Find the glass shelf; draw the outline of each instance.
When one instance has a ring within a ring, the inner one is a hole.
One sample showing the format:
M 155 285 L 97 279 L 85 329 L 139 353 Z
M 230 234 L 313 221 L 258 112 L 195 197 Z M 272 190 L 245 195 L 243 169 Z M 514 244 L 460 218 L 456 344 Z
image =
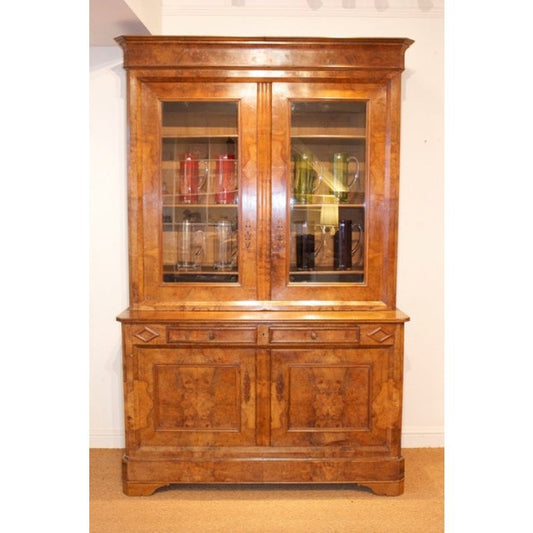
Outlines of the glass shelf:
M 175 200 L 175 195 L 167 194 L 163 194 L 163 207 L 180 207 L 186 209 L 195 209 L 193 208 L 202 209 L 206 208 L 213 209 L 238 209 L 238 203 L 229 204 L 217 203 L 205 201 L 206 202 L 190 203 L 185 203 Z M 199 198 L 203 195 L 208 196 L 215 193 L 198 193 Z
M 334 206 L 340 209 L 349 208 L 361 208 L 365 207 L 365 202 L 364 195 L 360 193 L 355 193 L 351 192 L 349 198 L 349 202 L 343 203 L 334 203 L 330 201 L 324 201 L 325 198 L 318 195 L 312 195 L 310 199 L 307 203 L 302 202 L 298 202 L 293 198 L 290 199 L 292 209 L 299 210 L 303 210 L 310 209 L 319 210 L 324 207 L 327 208 Z

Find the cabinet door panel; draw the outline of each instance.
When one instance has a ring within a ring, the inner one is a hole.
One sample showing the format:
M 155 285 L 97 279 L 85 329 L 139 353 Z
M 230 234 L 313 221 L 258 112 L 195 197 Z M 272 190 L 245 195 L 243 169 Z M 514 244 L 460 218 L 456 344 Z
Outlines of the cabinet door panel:
M 326 348 L 322 349 L 272 350 L 272 444 L 279 446 L 351 446 L 375 448 L 391 448 L 391 431 L 400 426 L 399 387 L 391 377 L 393 348 L 339 349 Z
M 131 166 L 138 179 L 130 180 L 130 207 L 137 215 L 138 224 L 132 225 L 131 241 L 132 305 L 173 308 L 198 303 L 255 299 L 257 291 L 256 246 L 257 211 L 256 204 L 257 97 L 256 84 L 244 83 L 181 83 L 143 80 L 138 84 L 137 112 L 132 120 L 136 135 L 132 135 L 132 143 L 137 149 Z
M 317 301 L 366 302 L 371 305 L 394 306 L 394 277 L 386 274 L 395 271 L 396 251 L 395 233 L 398 193 L 393 185 L 397 172 L 397 123 L 389 119 L 397 95 L 394 83 L 389 87 L 366 84 L 354 85 L 311 83 L 288 84 L 274 83 L 273 88 L 273 122 L 277 127 L 273 133 L 272 180 L 273 195 L 276 199 L 272 206 L 272 299 L 286 301 L 302 300 Z
M 252 445 L 255 441 L 255 353 L 253 349 L 224 348 L 167 348 L 138 346 L 134 348 L 135 367 L 134 394 L 135 418 L 134 426 L 137 432 L 137 442 L 140 447 L 236 445 Z

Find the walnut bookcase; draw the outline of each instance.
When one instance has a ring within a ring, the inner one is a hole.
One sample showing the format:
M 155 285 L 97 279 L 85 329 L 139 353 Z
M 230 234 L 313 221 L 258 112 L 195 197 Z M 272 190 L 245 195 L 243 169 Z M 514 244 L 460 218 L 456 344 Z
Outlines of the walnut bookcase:
M 396 308 L 396 273 L 401 73 L 410 39 L 243 38 L 119 36 L 128 75 L 130 307 L 117 317 L 122 324 L 126 450 L 123 462 L 123 487 L 127 495 L 148 495 L 160 487 L 177 483 L 351 483 L 367 486 L 378 494 L 397 495 L 403 492 L 404 462 L 400 451 L 403 371 L 403 329 L 408 317 Z

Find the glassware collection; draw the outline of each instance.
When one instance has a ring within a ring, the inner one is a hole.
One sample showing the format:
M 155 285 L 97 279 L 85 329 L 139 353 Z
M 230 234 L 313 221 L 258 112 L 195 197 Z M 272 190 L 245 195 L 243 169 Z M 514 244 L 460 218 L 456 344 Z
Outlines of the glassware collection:
M 172 273 L 179 273 L 181 282 L 192 280 L 203 273 L 210 273 L 216 277 L 210 279 L 203 277 L 201 281 L 236 281 L 232 277 L 224 279 L 216 275 L 238 271 L 238 238 L 237 234 L 238 218 L 238 177 L 237 160 L 233 153 L 220 153 L 211 158 L 201 158 L 198 152 L 185 151 L 175 159 L 176 163 L 165 176 L 162 184 L 163 204 L 163 232 L 165 247 L 166 281 L 174 282 L 178 279 Z
M 295 203 L 303 204 L 327 201 L 333 200 L 340 203 L 349 203 L 349 192 L 351 192 L 359 177 L 359 160 L 355 157 L 343 152 L 337 152 L 333 154 L 329 172 L 327 166 L 311 153 L 297 153 L 294 157 L 294 176 L 293 199 Z M 322 182 L 328 187 L 327 194 L 316 194 Z M 325 197 L 330 196 L 329 200 Z
M 178 201 L 185 204 L 203 204 L 211 202 L 228 205 L 237 203 L 238 199 L 237 168 L 237 161 L 234 154 L 226 153 L 216 155 L 215 160 L 201 159 L 198 153 L 184 153 L 180 159 L 176 182 Z M 172 187 L 163 181 L 163 194 L 171 194 Z
M 366 107 L 362 102 L 302 102 L 291 103 L 291 154 L 287 195 L 288 220 L 287 243 L 289 282 L 362 283 L 366 277 L 364 264 Z M 166 102 L 164 106 L 162 147 L 163 245 L 165 282 L 238 282 L 239 219 L 241 196 L 240 185 L 238 108 L 235 102 Z M 324 126 L 331 127 L 324 135 Z
M 295 253 L 292 254 L 291 269 L 298 272 L 321 271 L 343 271 L 360 270 L 363 265 L 363 221 L 362 204 L 351 204 L 351 211 L 349 201 L 355 198 L 355 191 L 360 174 L 360 166 L 357 157 L 344 152 L 335 152 L 330 156 L 329 165 L 310 151 L 293 153 L 292 232 Z M 352 216 L 360 211 L 357 217 L 360 223 L 344 216 Z M 297 281 L 299 277 L 293 277 L 293 281 Z M 344 217 L 339 219 L 339 212 Z

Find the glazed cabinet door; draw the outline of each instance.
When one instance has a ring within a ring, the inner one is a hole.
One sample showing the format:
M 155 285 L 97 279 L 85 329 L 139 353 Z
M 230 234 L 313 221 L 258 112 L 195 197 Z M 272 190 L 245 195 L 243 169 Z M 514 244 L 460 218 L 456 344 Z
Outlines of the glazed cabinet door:
M 395 270 L 396 252 L 395 232 L 397 213 L 397 192 L 393 183 L 397 172 L 398 126 L 392 119 L 392 109 L 399 95 L 398 83 L 392 80 L 388 85 L 305 83 L 291 84 L 273 83 L 273 127 L 272 192 L 272 298 L 281 301 L 366 302 L 370 305 L 394 307 L 394 276 L 387 274 Z
M 134 306 L 153 308 L 175 307 L 186 302 L 209 302 L 256 299 L 256 268 L 256 178 L 257 122 L 256 83 L 200 83 L 153 81 L 142 79 L 132 82 L 130 93 L 134 111 L 130 115 L 132 152 L 130 158 L 133 174 L 138 178 L 130 181 L 130 229 L 131 299 Z
M 132 450 L 168 449 L 186 447 L 232 446 L 251 445 L 255 444 L 255 349 L 243 347 L 165 347 L 158 345 L 133 345 L 131 360 L 130 378 L 126 385 L 126 403 L 128 407 L 128 448 L 131 454 Z

